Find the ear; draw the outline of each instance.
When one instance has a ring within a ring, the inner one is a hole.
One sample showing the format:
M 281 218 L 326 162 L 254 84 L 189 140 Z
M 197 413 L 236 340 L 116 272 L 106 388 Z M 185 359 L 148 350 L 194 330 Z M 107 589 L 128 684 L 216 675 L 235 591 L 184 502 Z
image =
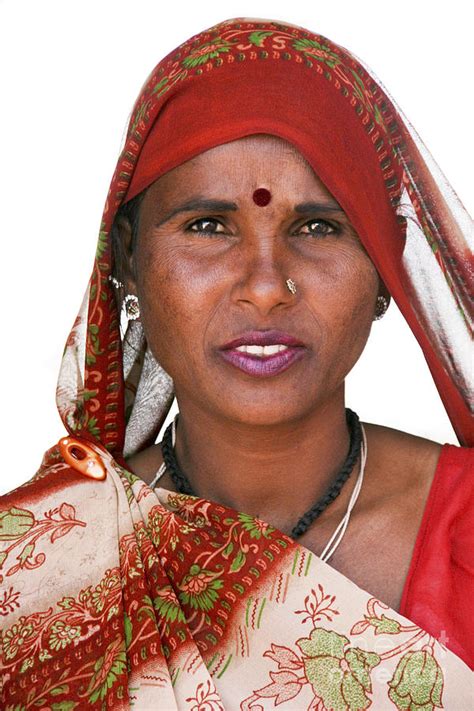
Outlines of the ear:
M 389 306 L 391 299 L 391 295 L 381 277 L 379 275 L 379 288 L 378 295 L 383 296 L 385 297 Z

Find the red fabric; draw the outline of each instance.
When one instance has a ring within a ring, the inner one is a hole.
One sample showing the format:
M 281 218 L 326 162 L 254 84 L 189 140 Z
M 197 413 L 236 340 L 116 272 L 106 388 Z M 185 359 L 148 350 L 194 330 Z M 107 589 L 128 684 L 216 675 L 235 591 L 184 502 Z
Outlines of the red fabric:
M 433 635 L 466 662 L 470 667 L 474 668 L 474 455 L 474 448 L 460 448 L 446 444 L 442 449 L 435 476 L 425 508 L 401 602 L 400 613 Z

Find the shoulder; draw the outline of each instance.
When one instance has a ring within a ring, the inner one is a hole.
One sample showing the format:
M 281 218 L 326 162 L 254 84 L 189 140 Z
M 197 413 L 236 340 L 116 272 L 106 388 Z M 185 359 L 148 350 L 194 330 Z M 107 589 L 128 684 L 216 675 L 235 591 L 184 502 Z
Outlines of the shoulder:
M 408 504 L 409 496 L 421 503 L 429 497 L 441 500 L 455 492 L 455 500 L 459 497 L 470 498 L 474 495 L 474 448 L 439 443 L 431 440 L 387 427 L 370 424 L 365 424 L 368 446 L 368 465 L 371 469 L 373 482 L 380 491 L 383 487 L 384 493 L 402 497 Z
M 423 486 L 430 485 L 441 459 L 443 451 L 446 446 L 432 440 L 388 427 L 364 422 L 368 445 L 368 464 L 375 468 L 383 478 L 386 486 L 392 481 L 395 486 L 400 487 L 406 490 L 417 484 Z
M 392 461 L 398 467 L 402 464 L 408 471 L 417 472 L 422 475 L 424 471 L 432 471 L 436 468 L 453 472 L 474 472 L 474 447 L 467 447 L 450 444 L 441 444 L 432 440 L 388 427 L 368 423 L 364 425 L 370 445 L 376 456 L 388 464 Z

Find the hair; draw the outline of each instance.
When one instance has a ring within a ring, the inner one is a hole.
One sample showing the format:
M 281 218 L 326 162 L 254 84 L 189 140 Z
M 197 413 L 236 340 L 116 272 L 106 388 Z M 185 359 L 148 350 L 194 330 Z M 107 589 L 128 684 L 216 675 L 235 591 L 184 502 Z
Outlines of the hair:
M 119 219 L 124 218 L 129 222 L 131 229 L 131 249 L 132 253 L 135 251 L 138 239 L 139 228 L 140 210 L 141 203 L 147 190 L 143 191 L 130 200 L 122 204 L 116 213 L 112 227 L 111 232 L 113 263 L 113 275 L 118 281 L 123 283 L 129 270 L 127 264 L 129 257 L 122 240 L 119 225 Z

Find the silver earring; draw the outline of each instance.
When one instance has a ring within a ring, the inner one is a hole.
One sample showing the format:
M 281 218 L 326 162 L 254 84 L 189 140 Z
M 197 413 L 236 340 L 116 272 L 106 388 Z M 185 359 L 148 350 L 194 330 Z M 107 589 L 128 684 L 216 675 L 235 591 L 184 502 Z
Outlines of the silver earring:
M 137 320 L 140 316 L 140 310 L 139 301 L 137 296 L 133 294 L 129 294 L 124 297 L 123 304 L 127 318 L 130 320 Z
M 385 314 L 388 308 L 389 303 L 386 297 L 382 295 L 380 295 L 377 297 L 375 314 L 373 320 L 376 321 L 382 319 Z
M 124 286 L 124 284 L 117 279 L 117 278 L 110 274 L 108 278 L 112 285 L 117 289 L 123 288 Z
M 296 285 L 294 281 L 290 278 L 289 277 L 286 281 L 286 285 L 291 294 L 295 295 L 296 293 Z

